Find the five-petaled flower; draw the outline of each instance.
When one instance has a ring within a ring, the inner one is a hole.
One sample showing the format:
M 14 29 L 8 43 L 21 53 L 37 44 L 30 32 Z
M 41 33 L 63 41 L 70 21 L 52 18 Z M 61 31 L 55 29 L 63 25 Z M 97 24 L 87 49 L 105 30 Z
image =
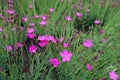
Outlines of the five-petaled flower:
M 7 10 L 7 13 L 10 14 L 14 14 L 16 12 L 13 10 Z
M 33 33 L 34 32 L 34 28 L 28 28 L 27 31 L 27 33 Z
M 95 20 L 94 23 L 96 24 L 100 24 L 100 20 Z
M 37 51 L 37 47 L 34 45 L 33 45 L 29 47 L 29 52 L 31 53 L 35 53 Z
M 59 60 L 57 59 L 59 58 L 50 58 L 50 63 L 54 66 L 52 67 L 57 68 L 60 64 Z
M 67 21 L 71 21 L 72 20 L 70 16 L 66 16 L 65 18 Z
M 109 74 L 109 78 L 112 80 L 118 80 L 118 76 L 115 71 L 110 71 Z
M 60 56 L 62 57 L 62 62 L 70 62 L 71 58 L 73 55 L 70 51 L 69 53 L 68 50 L 64 50 L 63 52 L 60 52 Z
M 8 51 L 12 51 L 13 50 L 13 46 L 9 45 L 6 46 L 7 50 Z
M 47 22 L 43 20 L 38 23 L 43 26 L 47 25 Z
M 26 17 L 22 17 L 22 20 L 25 22 L 29 21 L 28 20 L 28 18 Z
M 88 70 L 92 70 L 92 65 L 89 63 L 88 62 L 86 66 Z
M 34 5 L 30 4 L 27 6 L 31 9 L 34 7 L 32 6 Z
M 89 39 L 88 39 L 83 42 L 83 46 L 88 47 L 86 48 L 91 48 L 93 45 L 92 41 Z
M 52 12 L 54 11 L 54 8 L 49 8 L 49 11 Z

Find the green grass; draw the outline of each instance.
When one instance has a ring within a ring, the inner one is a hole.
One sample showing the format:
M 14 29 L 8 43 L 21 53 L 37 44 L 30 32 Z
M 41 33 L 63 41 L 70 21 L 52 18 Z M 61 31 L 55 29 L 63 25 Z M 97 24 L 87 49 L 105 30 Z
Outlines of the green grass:
M 4 19 L 0 18 L 0 28 L 2 28 L 5 30 L 0 32 L 0 70 L 0 80 L 92 80 L 92 78 L 95 78 L 95 80 L 99 80 L 102 78 L 106 78 L 106 80 L 110 80 L 108 73 L 114 70 L 119 76 L 118 80 L 120 79 L 120 62 L 117 61 L 120 60 L 120 26 L 118 26 L 120 23 L 120 6 L 118 5 L 117 5 L 113 7 L 112 4 L 116 2 L 114 1 L 110 2 L 109 0 L 106 0 L 104 5 L 101 6 L 100 1 L 101 0 L 72 0 L 69 2 L 66 0 L 63 1 L 65 2 L 60 2 L 60 0 L 14 0 L 13 3 L 13 7 L 11 8 L 8 7 L 8 2 L 3 0 L 0 0 L 0 14 L 1 14 L 5 17 Z M 69 45 L 70 44 L 68 48 L 64 48 L 61 43 L 51 43 L 47 46 L 43 48 L 39 47 L 38 46 L 38 51 L 34 54 L 29 53 L 28 48 L 31 44 L 37 45 L 38 42 L 37 37 L 32 40 L 28 39 L 26 36 L 26 30 L 30 27 L 29 24 L 30 22 L 34 22 L 35 26 L 34 27 L 36 35 L 53 35 L 57 40 L 61 35 L 65 38 L 64 42 L 69 42 Z M 62 62 L 62 60 L 60 56 L 60 52 L 64 51 L 62 50 L 67 50 L 73 53 L 73 55 L 70 62 Z M 34 19 L 31 17 L 35 15 L 48 15 L 47 24 L 48 25 L 43 28 L 39 23 L 41 20 L 41 18 L 37 19 Z M 8 23 L 4 21 L 6 20 L 12 16 L 2 10 L 7 10 L 9 9 L 14 9 L 17 15 L 16 17 L 12 19 L 14 23 Z M 49 61 L 50 58 L 58 58 L 61 63 L 60 64 L 57 68 L 53 68 L 50 62 Z M 93 46 L 89 49 L 83 46 L 82 43 L 87 39 L 91 39 L 93 43 Z M 16 43 L 18 42 L 25 43 L 26 40 L 27 45 L 17 50 L 15 48 Z M 77 19 L 75 13 L 80 11 L 83 15 L 80 20 Z M 6 48 L 7 45 L 12 45 L 15 49 L 11 51 L 7 51 Z M 86 63 L 90 63 L 93 67 L 91 71 L 86 69 Z M 20 19 L 23 17 L 28 17 L 28 22 L 24 22 Z M 64 17 L 69 16 L 73 19 L 70 21 L 66 21 Z M 100 34 L 98 31 L 102 29 L 106 32 L 104 34 Z M 50 13 L 48 8 L 54 8 L 54 12 Z M 107 43 L 102 43 L 101 41 L 104 37 L 107 41 Z M 96 20 L 100 20 L 100 24 L 98 24 L 98 25 L 93 22 Z M 34 5 L 32 9 L 29 9 L 28 6 L 30 4 Z M 99 54 L 98 50 L 102 50 L 104 52 L 103 54 Z M 16 26 L 17 30 L 15 31 L 10 30 L 13 28 Z M 74 7 L 77 5 L 81 6 L 82 9 Z M 21 32 L 19 29 L 21 27 L 25 29 Z M 71 43 L 70 41 L 71 37 L 73 39 Z M 81 2 L 84 5 L 80 5 Z M 88 9 L 91 12 L 87 12 Z M 14 54 L 14 57 L 10 56 Z M 95 61 L 94 58 L 98 58 Z

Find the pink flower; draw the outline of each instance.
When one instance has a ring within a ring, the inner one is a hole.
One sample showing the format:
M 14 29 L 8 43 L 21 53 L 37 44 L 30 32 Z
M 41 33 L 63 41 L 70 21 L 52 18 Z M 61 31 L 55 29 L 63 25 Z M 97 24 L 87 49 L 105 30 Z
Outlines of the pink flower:
M 0 16 L 3 20 L 4 16 L 1 14 L 0 15 Z
M 25 29 L 22 27 L 20 27 L 20 31 L 23 31 Z
M 37 51 L 37 47 L 33 45 L 29 47 L 29 52 L 31 53 L 35 53 Z
M 103 30 L 99 30 L 100 35 L 101 34 L 104 34 L 105 31 Z
M 54 43 L 57 43 L 57 40 L 53 37 L 55 36 L 48 36 L 48 40 Z
M 72 20 L 71 17 L 67 16 L 65 18 L 67 21 L 71 21 Z
M 60 63 L 57 58 L 50 58 L 50 63 L 54 66 L 52 67 L 57 68 L 60 64 Z
M 100 20 L 95 20 L 94 23 L 96 24 L 100 24 Z
M 33 33 L 34 32 L 34 28 L 28 28 L 27 31 L 27 33 Z
M 14 48 L 10 45 L 9 45 L 5 48 L 7 48 L 7 51 L 12 51 L 13 49 Z
M 48 45 L 50 43 L 46 40 L 42 40 L 41 42 L 40 40 L 39 46 L 44 47 Z
M 16 12 L 13 10 L 7 10 L 7 13 L 10 14 L 14 14 Z
M 109 78 L 112 80 L 118 80 L 118 76 L 115 71 L 111 71 L 110 73 L 109 71 Z
M 4 31 L 3 30 L 0 26 L 0 32 Z
M 103 43 L 107 43 L 107 40 L 103 38 L 101 41 Z
M 31 22 L 28 24 L 32 27 L 36 25 L 32 22 Z
M 49 8 L 49 11 L 52 12 L 55 10 L 53 8 Z
M 13 3 L 13 0 L 6 0 L 10 3 Z
M 11 20 L 6 20 L 6 22 L 10 23 L 14 22 Z
M 42 15 L 41 18 L 43 21 L 47 19 L 47 16 L 46 15 Z
M 18 42 L 17 41 L 16 47 L 17 49 L 22 47 L 24 45 L 22 43 Z
M 64 0 L 61 0 L 61 2 L 64 2 Z
M 32 4 L 29 4 L 28 6 L 31 10 L 33 8 Z
M 32 17 L 35 18 L 37 19 L 41 17 L 39 15 L 35 15 L 35 16 Z
M 64 52 L 60 52 L 60 56 L 62 57 L 62 62 L 70 62 L 72 55 L 72 53 L 67 51 L 67 50 L 62 51 Z
M 89 39 L 87 39 L 87 40 L 83 42 L 83 46 L 88 47 L 86 48 L 91 48 L 93 45 L 91 40 Z
M 38 23 L 43 26 L 47 25 L 47 22 L 43 20 Z
M 13 30 L 11 31 L 16 31 L 16 27 L 15 27 L 11 29 Z
M 13 4 L 9 4 L 9 7 L 13 7 Z
M 39 46 L 44 47 L 48 45 L 49 44 L 49 40 L 48 36 L 42 35 L 43 36 L 38 36 L 38 40 L 40 41 Z
M 40 36 L 38 36 L 38 40 L 40 41 L 45 40 L 49 40 L 47 39 L 48 37 L 44 35 Z
M 69 46 L 69 43 L 63 43 L 63 47 L 66 48 Z
M 31 39 L 37 36 L 36 35 L 35 33 L 34 33 L 27 33 L 27 37 Z
M 54 43 L 57 43 L 57 41 L 54 37 L 54 36 L 49 35 L 51 36 L 41 35 L 43 36 L 38 36 L 38 40 L 40 41 L 39 46 L 44 47 L 49 44 L 49 40 L 50 41 Z
M 92 70 L 92 67 L 90 63 L 89 62 L 86 66 L 88 70 Z
M 22 17 L 22 20 L 25 22 L 29 21 L 28 20 L 28 18 L 26 17 Z
M 60 37 L 59 40 L 60 44 L 61 43 L 64 41 L 64 37 Z
M 82 17 L 82 14 L 80 12 L 76 12 L 76 16 L 78 17 Z

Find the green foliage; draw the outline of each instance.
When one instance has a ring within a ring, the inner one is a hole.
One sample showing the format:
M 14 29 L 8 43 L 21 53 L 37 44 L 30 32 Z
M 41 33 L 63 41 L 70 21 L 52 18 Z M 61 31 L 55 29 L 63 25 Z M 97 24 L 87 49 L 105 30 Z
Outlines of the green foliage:
M 0 70 L 0 80 L 92 80 L 92 78 L 95 78 L 95 80 L 100 80 L 101 78 L 105 78 L 109 80 L 109 77 L 108 72 L 115 70 L 118 75 L 120 75 L 120 49 L 119 44 L 120 46 L 120 26 L 117 25 L 120 24 L 120 6 L 118 5 L 113 7 L 112 5 L 115 1 L 111 2 L 109 0 L 105 0 L 103 5 L 100 4 L 100 0 L 72 0 L 69 2 L 66 0 L 63 1 L 65 2 L 60 2 L 60 0 L 14 0 L 13 4 L 13 8 L 18 16 L 13 19 L 12 18 L 13 22 L 12 24 L 6 22 L 0 18 L 0 27 L 5 29 L 3 30 L 5 31 L 0 32 Z M 10 51 L 12 52 L 6 51 L 6 47 L 7 45 L 11 45 L 15 46 L 17 42 L 28 42 L 28 45 L 36 44 L 37 40 L 31 41 L 27 40 L 26 33 L 27 28 L 30 27 L 28 23 L 33 22 L 35 23 L 34 29 L 35 27 L 35 33 L 38 35 L 54 35 L 57 39 L 61 36 L 65 37 L 65 42 L 70 42 L 70 38 L 72 38 L 73 39 L 68 48 L 62 48 L 64 47 L 60 44 L 50 44 L 46 47 L 44 48 L 38 47 L 39 51 L 34 54 L 30 54 L 27 49 L 29 47 L 22 47 L 21 49 Z M 62 62 L 60 55 L 61 50 L 62 51 L 66 49 L 73 53 L 73 55 L 70 62 Z M 32 16 L 37 15 L 45 15 L 45 14 L 49 15 L 47 27 L 43 28 L 39 23 L 41 19 L 33 19 Z M 7 14 L 2 11 L 8 9 L 8 2 L 3 0 L 0 0 L 0 14 L 3 14 L 4 16 L 11 17 Z M 50 58 L 53 58 L 56 57 L 60 60 L 61 64 L 57 68 L 53 68 L 49 61 Z M 89 49 L 85 48 L 81 43 L 87 39 L 91 39 L 93 42 L 93 47 Z M 77 19 L 75 15 L 76 12 L 81 12 L 83 15 L 80 20 Z M 20 30 L 14 31 L 10 30 L 16 26 L 18 28 L 23 27 L 25 31 L 21 32 Z M 91 63 L 92 67 L 93 67 L 91 71 L 87 70 L 86 65 L 87 63 Z M 23 16 L 28 17 L 29 20 L 26 23 L 22 22 L 21 17 L 25 17 Z M 65 16 L 71 16 L 72 20 L 71 21 L 67 21 L 65 20 Z M 93 22 L 96 20 L 100 20 L 102 22 L 98 25 L 97 25 Z M 105 34 L 99 34 L 99 29 L 105 30 Z M 104 37 L 107 41 L 107 43 L 102 43 L 101 41 Z M 54 12 L 52 13 L 49 12 L 49 8 L 54 8 Z M 30 4 L 34 5 L 32 9 L 29 9 L 28 6 Z M 81 9 L 74 6 L 79 5 L 80 5 L 82 3 Z M 104 53 L 99 53 L 100 50 L 104 51 L 102 52 Z M 13 55 L 15 56 L 10 56 Z

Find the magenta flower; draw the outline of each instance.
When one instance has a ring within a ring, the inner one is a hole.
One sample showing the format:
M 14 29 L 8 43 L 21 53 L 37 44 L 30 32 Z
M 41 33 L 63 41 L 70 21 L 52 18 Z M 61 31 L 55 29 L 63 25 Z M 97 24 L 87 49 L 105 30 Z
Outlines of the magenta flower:
M 17 41 L 16 47 L 17 49 L 22 47 L 24 45 L 22 43 L 18 42 Z
M 67 16 L 65 18 L 67 21 L 71 21 L 72 20 L 71 17 Z
M 47 25 L 47 22 L 43 20 L 38 23 L 43 26 Z
M 109 78 L 112 80 L 118 80 L 118 76 L 115 71 L 111 71 L 110 73 L 109 71 Z
M 31 53 L 35 53 L 37 51 L 37 47 L 33 45 L 29 47 L 29 52 Z
M 7 51 L 12 51 L 13 49 L 14 48 L 10 45 L 8 45 L 7 47 L 6 45 Z
M 40 36 L 38 36 L 38 40 L 40 41 L 44 40 L 48 40 L 48 37 L 44 35 Z
M 60 63 L 57 58 L 50 58 L 50 63 L 54 66 L 52 67 L 57 68 L 60 64 Z
M 39 46 L 44 47 L 48 45 L 50 43 L 46 40 L 42 40 L 41 42 L 40 40 Z
M 7 10 L 7 13 L 10 14 L 14 14 L 16 12 L 13 10 Z
M 28 18 L 26 17 L 22 17 L 22 20 L 25 22 L 29 21 L 28 20 Z
M 64 37 L 60 37 L 59 40 L 60 44 L 61 43 L 64 41 Z
M 89 39 L 88 39 L 83 42 L 83 46 L 88 47 L 86 48 L 91 48 L 93 45 L 92 41 Z
M 0 32 L 4 31 L 2 30 L 4 29 L 0 27 Z
M 62 62 L 70 62 L 72 55 L 72 53 L 67 51 L 67 50 L 62 51 L 64 52 L 60 52 L 60 56 L 62 57 Z
M 29 4 L 28 6 L 31 10 L 33 8 L 32 4 Z
M 37 19 L 41 17 L 39 15 L 35 15 L 35 16 L 32 17 L 35 18 Z
M 88 70 L 92 70 L 92 66 L 89 62 L 86 66 Z
M 49 8 L 49 11 L 52 12 L 55 10 L 53 8 Z
M 43 21 L 47 19 L 47 15 L 42 15 L 41 18 Z
M 10 3 L 13 3 L 13 0 L 6 0 Z
M 27 31 L 27 33 L 33 33 L 34 32 L 34 28 L 28 28 Z
M 49 40 L 50 41 L 54 43 L 57 43 L 57 41 L 54 37 L 54 36 L 49 35 L 51 36 L 41 35 L 43 36 L 38 36 L 38 40 L 40 41 L 39 46 L 44 47 L 49 44 Z
M 48 36 L 42 35 L 43 36 L 38 36 L 38 40 L 40 41 L 39 46 L 44 47 L 48 45 L 49 44 L 49 40 Z
M 28 24 L 32 27 L 36 25 L 32 22 L 31 22 Z
M 17 28 L 15 26 L 13 29 L 12 27 L 12 31 L 16 31 Z
M 82 14 L 80 12 L 76 12 L 76 16 L 78 17 L 82 17 Z
M 94 23 L 96 24 L 100 24 L 100 20 L 95 20 Z
M 66 48 L 69 46 L 69 43 L 63 43 L 63 47 Z
M 57 40 L 53 37 L 55 36 L 50 36 L 52 35 L 48 36 L 48 41 L 50 41 L 54 43 L 57 43 Z
M 1 14 L 0 15 L 0 16 L 3 20 L 4 16 Z
M 27 33 L 27 37 L 31 39 L 37 36 L 36 35 L 35 33 L 34 33 Z
M 14 22 L 11 20 L 6 20 L 6 22 L 10 23 Z
M 100 35 L 101 34 L 104 34 L 105 31 L 103 30 L 99 30 Z

